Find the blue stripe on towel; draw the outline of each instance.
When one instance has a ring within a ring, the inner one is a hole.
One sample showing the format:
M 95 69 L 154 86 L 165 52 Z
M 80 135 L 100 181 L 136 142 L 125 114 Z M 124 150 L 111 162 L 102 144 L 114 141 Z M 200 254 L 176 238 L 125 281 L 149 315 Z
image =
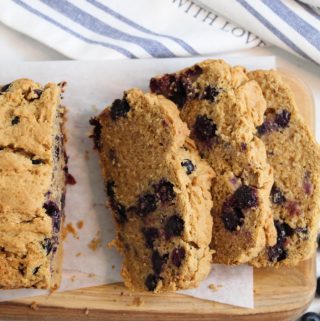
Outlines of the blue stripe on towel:
M 269 8 L 285 22 L 290 26 L 318 50 L 320 49 L 320 35 L 319 31 L 310 24 L 304 20 L 298 15 L 280 1 L 266 0 L 261 1 Z
M 175 55 L 167 48 L 162 44 L 160 42 L 145 38 L 133 36 L 129 34 L 117 29 L 98 19 L 77 7 L 65 0 L 54 1 L 48 0 L 39 0 L 51 8 L 57 11 L 86 28 L 96 33 L 116 40 L 120 40 L 130 42 L 135 44 L 141 47 L 153 57 L 175 57 Z
M 115 50 L 116 51 L 129 58 L 138 58 L 134 55 L 129 51 L 121 47 L 114 45 L 106 43 L 107 42 L 94 41 L 83 36 L 75 32 L 67 27 L 63 25 L 46 15 L 26 4 L 20 0 L 11 0 L 14 2 L 18 5 L 48 22 L 49 22 L 57 27 L 74 36 L 82 40 L 87 43 L 98 45 Z
M 257 11 L 252 7 L 244 0 L 236 0 L 239 4 L 243 6 L 249 12 L 267 28 L 278 38 L 283 42 L 290 48 L 295 52 L 301 56 L 312 61 L 317 64 L 316 62 L 303 51 L 298 47 L 288 38 L 280 31 L 277 29 L 266 19 Z
M 109 14 L 132 27 L 147 34 L 153 35 L 166 38 L 174 41 L 180 45 L 185 50 L 192 55 L 199 55 L 199 53 L 183 40 L 172 36 L 157 33 L 150 30 L 140 25 L 124 16 L 113 10 L 109 7 L 104 4 L 103 4 L 96 0 L 85 0 L 105 12 Z

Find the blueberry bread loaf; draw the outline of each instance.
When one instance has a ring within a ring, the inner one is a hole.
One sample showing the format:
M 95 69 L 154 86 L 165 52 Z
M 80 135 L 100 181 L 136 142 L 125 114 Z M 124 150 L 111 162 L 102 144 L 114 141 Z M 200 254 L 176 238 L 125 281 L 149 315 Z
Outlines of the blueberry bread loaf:
M 64 149 L 64 138 L 63 129 L 64 111 L 60 104 L 60 97 L 61 89 L 58 85 L 50 83 L 44 87 L 28 79 L 20 79 L 0 88 L 0 166 L 1 170 L 0 181 L 0 288 L 54 288 L 58 286 L 60 279 L 60 268 L 62 249 L 60 235 L 65 199 L 65 167 L 66 159 Z
M 117 236 L 114 244 L 124 256 L 122 274 L 126 286 L 135 290 L 163 291 L 183 289 L 196 286 L 210 271 L 211 253 L 209 246 L 211 240 L 212 220 L 210 213 L 212 205 L 210 189 L 213 172 L 206 162 L 200 159 L 193 143 L 188 137 L 189 132 L 186 125 L 180 120 L 178 109 L 171 101 L 153 94 L 145 94 L 136 88 L 126 92 L 122 99 L 117 99 L 96 118 L 90 121 L 94 128 L 93 135 L 96 147 L 99 151 L 101 164 L 106 187 L 106 191 L 116 224 Z
M 253 261 L 254 266 L 293 265 L 310 257 L 314 252 L 320 212 L 319 206 L 320 202 L 320 152 L 318 146 L 298 111 L 292 92 L 283 81 L 278 73 L 274 71 L 256 71 L 249 73 L 249 78 L 258 82 L 263 92 L 267 105 L 263 124 L 258 127 L 258 134 L 266 146 L 268 161 L 274 170 L 274 183 L 270 196 L 275 225 L 277 232 L 277 244 L 271 247 L 267 247 L 259 257 Z
M 273 179 L 272 169 L 268 164 L 264 145 L 260 139 L 255 136 L 257 126 L 261 125 L 263 121 L 263 116 L 266 106 L 261 90 L 256 82 L 249 80 L 243 67 L 232 67 L 221 60 L 208 60 L 173 74 L 167 74 L 161 77 L 152 78 L 150 82 L 151 91 L 163 95 L 172 100 L 180 107 L 180 116 L 188 125 L 191 131 L 191 138 L 194 139 L 201 156 L 207 160 L 214 170 L 216 174 L 212 184 L 213 207 L 212 211 L 213 221 L 212 246 L 214 250 L 213 261 L 217 263 L 232 264 L 238 264 L 247 262 L 258 255 L 266 245 L 274 245 L 276 241 L 276 232 L 273 223 L 269 197 Z

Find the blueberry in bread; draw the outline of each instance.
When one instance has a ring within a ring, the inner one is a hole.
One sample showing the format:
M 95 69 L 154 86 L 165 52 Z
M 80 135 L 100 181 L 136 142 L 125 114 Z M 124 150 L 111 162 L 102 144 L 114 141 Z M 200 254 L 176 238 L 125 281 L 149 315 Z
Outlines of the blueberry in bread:
M 65 138 L 63 132 L 64 110 L 60 105 L 61 87 L 51 82 L 44 87 L 28 79 L 20 79 L 0 88 L 0 166 L 1 170 L 0 181 L 0 288 L 56 288 L 60 283 L 62 247 L 60 236 L 64 214 L 65 190 L 66 155 L 64 149 L 64 142 Z
M 90 121 L 94 128 L 93 133 L 94 145 L 99 152 L 106 192 L 116 225 L 116 238 L 113 243 L 123 256 L 122 275 L 126 286 L 132 289 L 152 291 L 156 292 L 183 289 L 196 286 L 210 271 L 212 254 L 209 245 L 211 240 L 212 220 L 210 213 L 212 205 L 210 190 L 213 172 L 206 162 L 199 157 L 192 140 L 188 137 L 189 133 L 186 124 L 181 121 L 178 109 L 171 101 L 153 94 L 145 94 L 137 89 L 126 91 L 122 99 L 117 99 L 98 116 Z

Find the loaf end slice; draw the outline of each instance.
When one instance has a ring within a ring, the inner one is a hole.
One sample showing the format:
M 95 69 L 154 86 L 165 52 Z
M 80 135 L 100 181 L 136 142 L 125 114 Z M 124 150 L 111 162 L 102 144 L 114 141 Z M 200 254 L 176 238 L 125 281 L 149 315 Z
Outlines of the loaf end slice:
M 60 104 L 61 87 L 51 82 L 44 87 L 28 79 L 20 79 L 0 88 L 0 166 L 1 170 L 0 181 L 0 288 L 6 289 L 30 287 L 48 289 L 56 288 L 60 283 L 62 246 L 60 237 L 64 213 L 66 157 L 64 146 L 65 137 L 63 129 L 64 117 L 64 109 Z

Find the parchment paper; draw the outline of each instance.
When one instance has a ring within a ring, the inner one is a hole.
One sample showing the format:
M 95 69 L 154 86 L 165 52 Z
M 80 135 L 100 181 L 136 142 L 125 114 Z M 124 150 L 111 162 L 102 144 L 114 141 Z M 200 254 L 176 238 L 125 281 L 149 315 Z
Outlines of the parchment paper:
M 68 108 L 67 130 L 68 134 L 67 152 L 70 157 L 69 164 L 69 169 L 76 179 L 78 184 L 68 187 L 66 203 L 66 224 L 71 223 L 75 229 L 77 235 L 68 234 L 64 244 L 64 258 L 62 283 L 59 291 L 88 287 L 122 281 L 119 273 L 122 259 L 114 249 L 107 249 L 106 244 L 114 238 L 114 229 L 110 214 L 105 207 L 105 194 L 96 152 L 92 150 L 92 141 L 87 137 L 90 129 L 88 122 L 89 118 L 95 115 L 113 100 L 122 96 L 122 91 L 135 86 L 147 91 L 150 77 L 167 72 L 171 72 L 193 64 L 204 58 L 197 58 L 188 58 L 148 60 L 104 61 L 95 62 L 75 61 L 45 62 L 0 62 L 0 84 L 6 84 L 17 78 L 26 77 L 41 83 L 67 81 L 67 86 L 63 102 Z M 247 266 L 229 267 L 221 265 L 214 265 L 210 276 L 196 289 L 181 291 L 181 293 L 204 299 L 250 308 L 254 307 L 253 296 L 253 272 L 251 267 Z M 250 69 L 265 68 L 275 68 L 275 61 L 274 57 L 256 57 L 242 58 L 226 58 L 230 63 L 244 65 Z M 30 289 L 20 290 L 0 290 L 0 301 L 44 294 L 48 291 Z M 88 245 L 94 239 L 98 240 L 96 250 L 92 250 Z M 84 221 L 83 227 L 79 229 L 76 222 Z

